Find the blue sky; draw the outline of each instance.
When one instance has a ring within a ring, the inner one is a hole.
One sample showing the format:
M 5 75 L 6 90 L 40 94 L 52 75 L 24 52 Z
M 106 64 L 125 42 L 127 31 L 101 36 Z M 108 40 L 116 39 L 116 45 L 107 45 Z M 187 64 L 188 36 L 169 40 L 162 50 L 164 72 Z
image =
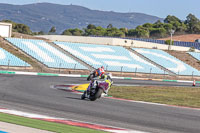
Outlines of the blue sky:
M 76 5 L 80 5 L 91 9 L 107 11 L 124 12 L 134 12 L 143 13 L 160 17 L 164 18 L 168 15 L 174 15 L 178 17 L 180 19 L 185 20 L 187 15 L 191 13 L 200 19 L 200 0 L 0 0 L 0 3 L 17 4 L 17 5 L 28 4 L 32 3 L 45 2 L 61 4 L 67 5 L 71 4 Z

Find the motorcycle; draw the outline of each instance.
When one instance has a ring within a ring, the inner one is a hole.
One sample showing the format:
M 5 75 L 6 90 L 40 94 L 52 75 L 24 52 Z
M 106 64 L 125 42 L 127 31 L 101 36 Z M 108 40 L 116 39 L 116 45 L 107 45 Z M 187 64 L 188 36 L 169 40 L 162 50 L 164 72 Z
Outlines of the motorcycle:
M 99 98 L 101 97 L 102 93 L 108 94 L 107 93 L 109 88 L 111 87 L 112 83 L 111 81 L 110 85 L 108 82 L 103 81 L 99 81 L 95 80 L 94 82 L 96 83 L 92 86 L 91 85 L 90 91 L 88 97 L 86 95 L 87 91 L 84 91 L 84 92 L 81 97 L 81 99 L 83 99 L 87 98 L 92 101 L 94 101 Z

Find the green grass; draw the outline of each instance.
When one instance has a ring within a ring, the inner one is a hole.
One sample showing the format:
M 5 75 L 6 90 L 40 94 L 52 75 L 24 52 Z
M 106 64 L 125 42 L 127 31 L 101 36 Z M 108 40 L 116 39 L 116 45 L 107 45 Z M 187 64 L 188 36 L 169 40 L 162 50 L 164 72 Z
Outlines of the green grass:
M 95 130 L 92 129 L 79 127 L 66 125 L 64 124 L 57 123 L 44 121 L 40 120 L 33 119 L 22 117 L 17 116 L 13 115 L 3 114 L 5 113 L 0 113 L 0 121 L 10 123 L 24 126 L 29 127 L 35 128 L 39 129 L 44 130 L 55 132 L 62 133 L 95 133 L 103 133 L 103 131 Z
M 127 99 L 140 101 L 144 101 L 149 102 L 166 104 L 173 105 L 184 106 L 191 107 L 200 108 L 200 88 L 192 87 L 170 87 L 148 86 L 142 86 L 126 87 L 112 86 L 110 90 L 109 91 L 109 95 L 111 95 L 114 97 Z

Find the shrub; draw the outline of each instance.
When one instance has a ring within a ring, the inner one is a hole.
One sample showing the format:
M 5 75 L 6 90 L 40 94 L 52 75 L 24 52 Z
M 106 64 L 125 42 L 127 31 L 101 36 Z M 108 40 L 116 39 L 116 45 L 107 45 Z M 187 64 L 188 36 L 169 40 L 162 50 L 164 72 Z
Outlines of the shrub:
M 167 40 L 166 39 L 165 44 L 170 45 L 171 40 Z M 172 45 L 174 45 L 174 41 L 172 41 Z
M 190 47 L 189 52 L 195 52 L 195 47 Z

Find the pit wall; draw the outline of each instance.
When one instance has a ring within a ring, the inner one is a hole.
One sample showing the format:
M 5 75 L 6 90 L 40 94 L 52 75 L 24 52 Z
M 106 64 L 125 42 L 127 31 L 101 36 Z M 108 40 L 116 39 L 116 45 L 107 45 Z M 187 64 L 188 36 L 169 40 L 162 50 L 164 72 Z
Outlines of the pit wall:
M 156 49 L 167 50 L 169 49 L 169 45 L 160 44 L 148 42 L 134 40 L 126 39 L 115 38 L 103 37 L 91 37 L 79 36 L 75 36 L 57 35 L 40 35 L 42 36 L 37 36 L 35 37 L 40 37 L 51 40 L 52 41 L 61 41 L 68 42 L 81 43 L 98 44 L 114 45 L 130 47 L 145 48 Z M 190 47 L 172 46 L 171 46 L 170 50 L 181 51 L 189 51 Z M 195 52 L 200 52 L 199 50 L 195 49 Z

